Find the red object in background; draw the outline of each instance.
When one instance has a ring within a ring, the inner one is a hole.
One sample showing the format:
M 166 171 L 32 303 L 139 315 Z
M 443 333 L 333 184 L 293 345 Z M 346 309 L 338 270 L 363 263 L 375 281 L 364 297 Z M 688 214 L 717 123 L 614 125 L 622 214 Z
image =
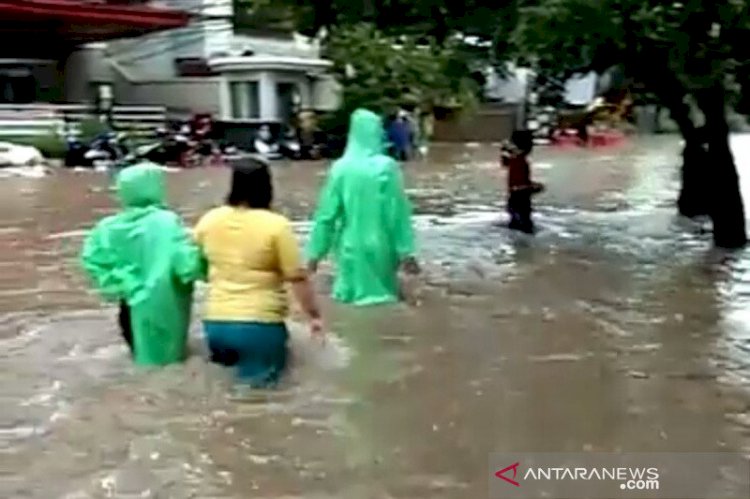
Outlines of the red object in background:
M 211 114 L 197 114 L 192 117 L 190 124 L 191 131 L 194 137 L 201 140 L 210 137 L 213 127 L 213 120 Z
M 618 145 L 625 141 L 626 136 L 622 132 L 615 130 L 608 130 L 606 131 L 595 131 L 589 132 L 588 142 L 584 144 L 577 134 L 560 133 L 556 134 L 553 140 L 553 145 L 560 147 L 602 147 Z
M 144 3 L 103 3 L 87 1 L 65 0 L 0 0 L 0 35 L 5 34 L 39 32 L 40 38 L 48 38 L 53 35 L 68 41 L 78 43 L 100 41 L 117 38 L 135 36 L 154 31 L 183 27 L 189 23 L 191 14 L 183 11 L 154 7 Z
M 589 144 L 596 147 L 599 146 L 608 146 L 617 145 L 621 143 L 625 140 L 625 135 L 621 132 L 613 130 L 612 131 L 598 132 L 594 132 L 590 134 L 589 140 Z

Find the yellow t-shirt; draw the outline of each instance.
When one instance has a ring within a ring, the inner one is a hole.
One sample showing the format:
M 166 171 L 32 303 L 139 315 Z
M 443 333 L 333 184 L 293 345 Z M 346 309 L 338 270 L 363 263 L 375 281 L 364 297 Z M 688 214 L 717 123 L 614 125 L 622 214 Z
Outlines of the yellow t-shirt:
M 269 210 L 236 208 L 225 206 L 210 211 L 201 218 L 195 229 L 195 238 L 209 263 L 209 289 L 206 310 L 204 316 L 207 320 L 231 321 L 282 322 L 288 313 L 288 300 L 284 282 L 302 275 L 298 244 L 288 219 Z

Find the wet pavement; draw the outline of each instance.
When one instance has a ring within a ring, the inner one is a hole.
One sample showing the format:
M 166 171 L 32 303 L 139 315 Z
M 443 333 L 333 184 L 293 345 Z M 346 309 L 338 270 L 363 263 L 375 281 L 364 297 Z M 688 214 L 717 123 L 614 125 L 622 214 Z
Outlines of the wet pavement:
M 534 158 L 535 175 L 549 187 L 537 200 L 538 237 L 511 234 L 497 224 L 503 217 L 503 177 L 497 165 L 496 147 L 436 146 L 429 158 L 404 168 L 416 210 L 420 249 L 425 271 L 417 290 L 422 305 L 353 310 L 325 302 L 328 324 L 336 337 L 325 349 L 308 341 L 302 328 L 294 325 L 295 363 L 283 387 L 275 392 L 247 393 L 232 386 L 229 374 L 204 362 L 198 321 L 191 341 L 195 353 L 186 365 L 153 372 L 133 369 L 115 328 L 115 313 L 89 292 L 75 261 L 84 229 L 113 208 L 105 174 L 60 171 L 46 178 L 0 178 L 0 484 L 0 498 L 154 497 L 159 498 L 475 498 L 486 497 L 488 456 L 491 452 L 570 451 L 750 451 L 750 260 L 747 253 L 713 251 L 704 226 L 675 217 L 679 143 L 671 138 L 648 138 L 606 151 L 538 150 Z M 170 173 L 171 202 L 190 222 L 223 199 L 228 173 L 215 169 Z M 279 208 L 297 221 L 303 239 L 324 166 L 297 163 L 275 167 Z M 750 137 L 736 137 L 734 144 L 750 200 Z M 330 275 L 317 278 L 322 291 L 330 287 Z

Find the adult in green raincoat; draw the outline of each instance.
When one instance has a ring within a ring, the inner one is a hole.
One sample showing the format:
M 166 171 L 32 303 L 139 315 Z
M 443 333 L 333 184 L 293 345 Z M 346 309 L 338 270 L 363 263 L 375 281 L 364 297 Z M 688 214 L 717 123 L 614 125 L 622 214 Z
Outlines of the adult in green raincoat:
M 120 303 L 120 324 L 125 339 L 131 349 L 135 362 L 140 365 L 164 365 L 184 360 L 187 352 L 186 346 L 191 310 L 193 283 L 202 272 L 200 253 L 193 244 L 178 215 L 164 206 L 165 182 L 163 170 L 156 165 L 145 163 L 126 168 L 117 175 L 116 186 L 122 207 L 121 211 L 100 221 L 86 237 L 81 257 L 83 267 L 97 289 L 105 299 Z
M 346 149 L 343 156 L 332 165 L 319 200 L 312 233 L 307 248 L 309 269 L 314 272 L 319 262 L 331 251 L 335 252 L 336 272 L 333 295 L 337 301 L 357 305 L 376 305 L 399 301 L 399 267 L 410 273 L 418 271 L 415 256 L 414 235 L 411 220 L 411 207 L 405 192 L 400 166 L 385 153 L 383 119 L 368 110 L 360 109 L 352 113 Z

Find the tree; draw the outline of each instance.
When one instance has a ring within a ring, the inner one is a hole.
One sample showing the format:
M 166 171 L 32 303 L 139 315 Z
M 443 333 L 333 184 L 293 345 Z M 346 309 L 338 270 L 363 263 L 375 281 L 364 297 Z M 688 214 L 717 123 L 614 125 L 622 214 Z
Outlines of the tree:
M 334 61 L 334 73 L 342 87 L 343 106 L 326 126 L 329 130 L 341 132 L 350 111 L 359 106 L 365 106 L 381 112 L 387 112 L 402 104 L 428 110 L 443 106 L 470 108 L 481 94 L 485 69 L 496 60 L 495 50 L 504 50 L 499 33 L 511 30 L 515 10 L 515 0 L 376 0 L 234 0 L 235 28 L 239 30 L 266 31 L 280 33 L 296 31 L 305 35 L 321 37 L 326 57 Z
M 750 90 L 750 60 L 742 49 L 750 39 L 750 19 L 748 2 L 744 0 L 687 0 L 671 3 L 655 0 L 527 0 L 520 5 L 518 22 L 513 35 L 514 54 L 532 61 L 539 72 L 562 80 L 576 73 L 620 67 L 630 82 L 653 94 L 664 107 L 669 109 L 686 143 L 683 155 L 683 183 L 678 204 L 681 212 L 688 216 L 707 214 L 712 219 L 715 244 L 724 247 L 741 247 L 747 242 L 743 204 L 734 160 L 729 144 L 727 108 L 740 104 L 737 90 L 746 84 Z M 703 119 L 697 120 L 694 111 L 699 111 Z
M 435 43 L 441 46 L 451 45 L 452 51 L 463 51 L 463 57 L 484 62 L 494 60 L 498 50 L 505 52 L 504 42 L 515 23 L 516 0 L 285 0 L 233 0 L 236 19 L 240 24 L 255 30 L 262 28 L 280 30 L 293 29 L 307 36 L 316 36 L 322 32 L 368 23 L 387 36 L 410 36 L 423 43 Z
M 339 113 L 342 120 L 358 107 L 366 107 L 376 112 L 387 113 L 401 106 L 417 108 L 425 112 L 432 112 L 435 107 L 450 107 L 467 108 L 473 105 L 477 91 L 468 68 L 449 45 L 442 47 L 434 43 L 430 45 L 421 44 L 412 36 L 389 37 L 367 23 L 332 30 L 324 53 L 333 63 L 333 72 L 342 87 L 343 106 Z

